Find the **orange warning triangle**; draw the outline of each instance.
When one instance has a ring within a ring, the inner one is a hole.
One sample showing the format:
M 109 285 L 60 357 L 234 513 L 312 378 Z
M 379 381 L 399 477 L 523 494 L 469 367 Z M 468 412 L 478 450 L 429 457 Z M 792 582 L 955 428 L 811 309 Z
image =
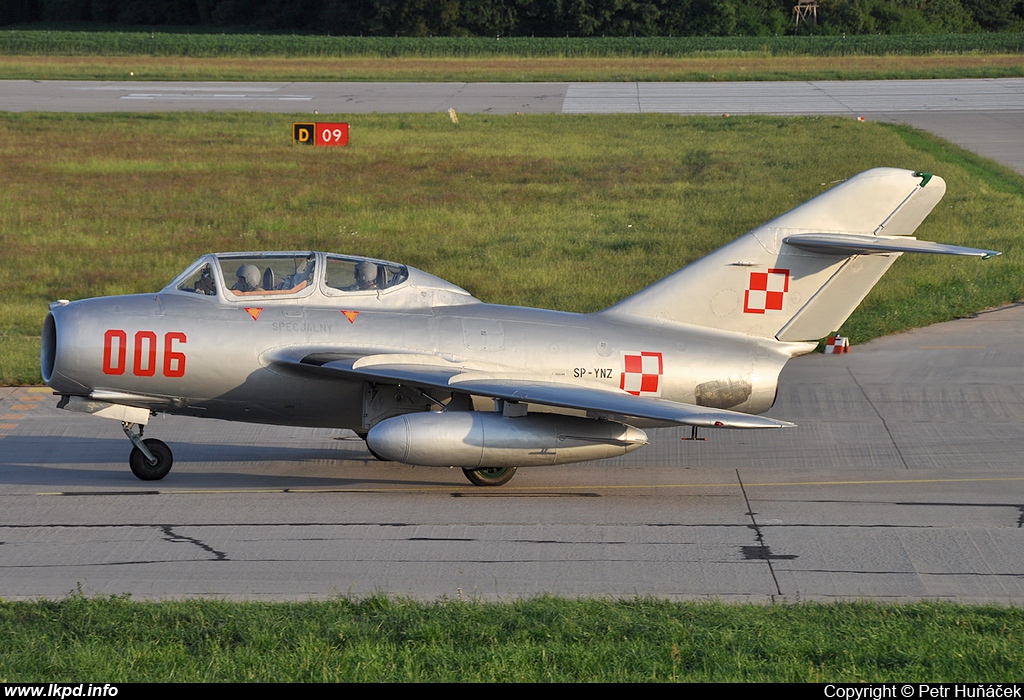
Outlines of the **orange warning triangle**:
M 262 307 L 246 307 L 245 310 L 252 318 L 255 322 L 258 318 L 262 311 Z
M 344 311 L 344 310 L 340 312 L 347 318 L 350 323 L 353 323 L 360 312 L 358 311 Z

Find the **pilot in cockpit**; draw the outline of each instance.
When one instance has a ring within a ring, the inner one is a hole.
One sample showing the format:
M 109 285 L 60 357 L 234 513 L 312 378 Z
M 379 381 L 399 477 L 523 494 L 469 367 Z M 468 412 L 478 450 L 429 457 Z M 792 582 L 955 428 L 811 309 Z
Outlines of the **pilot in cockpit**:
M 355 270 L 356 288 L 360 290 L 370 290 L 378 288 L 378 266 L 374 263 L 365 260 L 358 263 Z
M 262 276 L 259 270 L 255 265 L 246 263 L 240 266 L 236 273 L 237 280 L 235 285 L 231 287 L 231 290 L 239 292 L 246 292 L 261 291 L 261 286 Z

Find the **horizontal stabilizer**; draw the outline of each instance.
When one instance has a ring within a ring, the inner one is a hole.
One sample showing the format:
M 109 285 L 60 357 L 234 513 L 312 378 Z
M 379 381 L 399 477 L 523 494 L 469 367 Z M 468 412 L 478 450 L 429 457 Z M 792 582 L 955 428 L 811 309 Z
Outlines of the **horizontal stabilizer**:
M 824 254 L 848 256 L 864 254 L 900 252 L 972 256 L 987 259 L 1002 254 L 997 251 L 964 247 L 919 240 L 905 236 L 893 237 L 882 237 L 869 235 L 814 233 L 790 235 L 782 239 L 784 243 L 811 252 Z

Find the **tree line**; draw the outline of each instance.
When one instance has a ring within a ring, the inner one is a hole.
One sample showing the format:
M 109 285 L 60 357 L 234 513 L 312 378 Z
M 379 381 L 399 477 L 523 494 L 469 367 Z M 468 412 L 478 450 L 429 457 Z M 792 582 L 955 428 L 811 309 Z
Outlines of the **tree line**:
M 793 26 L 793 0 L 0 0 L 0 25 L 46 24 L 87 28 L 127 29 L 171 27 L 178 29 L 295 32 L 353 36 L 573 36 L 771 36 L 785 34 L 922 34 L 994 31 L 1024 31 L 1024 0 L 819 0 L 816 23 Z

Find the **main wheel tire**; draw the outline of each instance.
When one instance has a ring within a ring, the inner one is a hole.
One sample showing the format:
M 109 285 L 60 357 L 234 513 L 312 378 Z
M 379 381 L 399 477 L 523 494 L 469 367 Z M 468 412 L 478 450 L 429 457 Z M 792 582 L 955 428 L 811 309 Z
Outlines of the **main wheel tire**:
M 471 483 L 478 486 L 500 486 L 508 482 L 516 473 L 518 467 L 512 466 L 500 467 L 473 469 L 463 469 L 464 474 Z
M 172 452 L 164 442 L 156 439 L 146 439 L 142 441 L 157 460 L 156 464 L 151 464 L 144 454 L 137 448 L 133 447 L 130 455 L 129 462 L 133 474 L 138 478 L 145 481 L 159 480 L 165 477 L 171 469 L 173 462 Z

